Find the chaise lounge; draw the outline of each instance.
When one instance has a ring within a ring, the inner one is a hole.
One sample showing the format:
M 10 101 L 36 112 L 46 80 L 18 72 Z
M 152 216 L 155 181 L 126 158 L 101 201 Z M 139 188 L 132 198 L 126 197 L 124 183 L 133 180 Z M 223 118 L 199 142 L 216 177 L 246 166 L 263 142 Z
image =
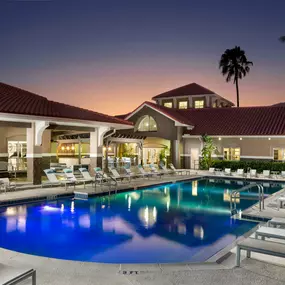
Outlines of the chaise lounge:
M 258 239 L 248 238 L 238 243 L 237 247 L 236 262 L 236 266 L 239 267 L 240 265 L 240 261 L 241 255 L 240 257 L 241 250 L 243 250 L 247 251 L 247 257 L 250 258 L 251 256 L 251 252 L 255 252 L 263 254 L 281 257 L 285 258 L 285 244 L 276 243 Z

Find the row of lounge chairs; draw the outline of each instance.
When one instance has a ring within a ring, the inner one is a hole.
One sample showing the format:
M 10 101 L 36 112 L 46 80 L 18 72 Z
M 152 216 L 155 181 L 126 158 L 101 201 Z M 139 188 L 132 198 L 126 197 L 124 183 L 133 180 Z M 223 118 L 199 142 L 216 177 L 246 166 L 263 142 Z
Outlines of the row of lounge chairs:
M 257 170 L 255 169 L 249 169 L 251 170 L 247 173 L 244 172 L 244 169 L 237 169 L 237 171 L 232 171 L 231 168 L 226 168 L 223 170 L 218 169 L 214 168 L 209 168 L 209 172 L 210 174 L 219 175 L 231 176 L 240 177 L 246 177 L 255 178 L 257 177 L 262 178 L 278 178 L 285 179 L 285 171 L 281 171 L 280 173 L 275 171 L 271 172 L 270 170 L 262 170 L 264 171 L 260 174 L 257 174 Z
M 241 250 L 245 250 L 247 253 L 247 257 L 250 258 L 251 256 L 251 252 L 253 252 L 285 258 L 285 244 L 264 240 L 267 238 L 271 238 L 285 240 L 285 228 L 277 228 L 278 226 L 285 227 L 285 218 L 274 218 L 267 222 L 267 226 L 261 226 L 255 233 L 255 238 L 248 238 L 238 243 L 237 247 L 236 262 L 236 266 L 240 267 L 240 263 L 241 255 L 240 257 Z
M 172 165 L 170 165 L 170 169 L 165 168 L 167 167 L 162 166 L 160 171 L 153 165 L 149 166 L 150 171 L 146 171 L 141 165 L 138 165 L 138 172 L 133 172 L 130 168 L 125 168 L 125 174 L 120 174 L 116 168 L 109 168 L 109 172 L 108 174 L 102 171 L 102 169 L 98 167 L 94 168 L 95 175 L 93 177 L 86 168 L 79 168 L 82 177 L 78 178 L 70 168 L 65 168 L 62 173 L 58 173 L 53 169 L 48 169 L 44 170 L 48 180 L 41 185 L 43 186 L 47 185 L 54 186 L 64 186 L 66 190 L 69 185 L 74 187 L 78 184 L 83 184 L 85 188 L 86 183 L 98 184 L 102 185 L 105 183 L 117 185 L 117 182 L 126 180 L 130 183 L 131 179 L 141 178 L 162 177 L 163 175 L 172 174 L 178 174 L 182 175 L 183 173 L 190 174 L 190 169 L 177 169 Z

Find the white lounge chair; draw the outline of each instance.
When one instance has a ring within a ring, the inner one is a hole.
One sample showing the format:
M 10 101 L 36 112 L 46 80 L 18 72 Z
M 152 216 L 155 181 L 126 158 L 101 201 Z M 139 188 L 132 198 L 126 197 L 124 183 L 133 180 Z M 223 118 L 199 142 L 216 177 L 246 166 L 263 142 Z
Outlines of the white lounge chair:
M 170 167 L 174 172 L 182 175 L 184 172 L 186 175 L 190 175 L 190 169 L 176 169 L 174 165 L 172 163 L 168 165 L 170 166 Z
M 269 227 L 271 226 L 275 227 L 280 226 L 285 226 L 285 218 L 274 217 L 273 219 L 272 217 L 272 219 L 268 221 L 268 225 Z
M 175 174 L 175 171 L 171 169 L 167 169 L 165 165 L 160 165 L 161 169 L 162 172 L 166 174 Z
M 131 179 L 131 176 L 129 175 L 120 175 L 116 169 L 114 168 L 109 168 L 109 172 L 110 171 L 112 175 L 111 176 L 113 179 L 123 181 L 125 179 L 127 179 L 130 183 Z
M 283 204 L 285 201 L 285 197 L 281 196 L 277 198 L 277 204 L 278 212 L 280 208 L 283 208 Z
M 96 181 L 100 182 L 101 186 L 105 183 L 110 183 L 110 186 L 112 182 L 114 182 L 116 186 L 117 184 L 117 180 L 113 178 L 110 176 L 109 176 L 105 173 L 103 171 L 100 167 L 95 167 L 94 169 L 96 180 Z
M 208 172 L 210 173 L 208 174 L 217 174 L 215 172 L 215 168 L 209 168 Z
M 251 254 L 251 252 L 255 252 L 274 256 L 281 257 L 285 258 L 285 244 L 278 243 L 267 241 L 256 239 L 250 238 L 248 238 L 238 243 L 237 247 L 236 260 L 236 266 L 239 267 L 240 265 L 240 256 L 241 250 L 243 250 L 247 251 L 247 257 L 250 258 Z
M 154 175 L 150 172 L 145 171 L 145 170 L 142 165 L 139 164 L 138 167 L 139 172 L 145 177 L 148 177 L 149 178 L 153 176 Z
M 225 168 L 224 171 L 224 175 L 226 175 L 230 176 L 231 174 L 231 168 Z
M 263 173 L 259 175 L 261 176 L 259 177 L 266 178 L 270 178 L 270 170 L 263 170 Z
M 280 176 L 279 174 L 279 178 L 284 179 L 285 179 L 285 171 L 281 171 Z
M 92 184 L 92 177 L 91 179 L 79 178 L 76 177 L 71 169 L 67 168 L 65 169 L 63 169 L 63 171 L 65 174 L 68 180 L 73 181 L 77 184 L 83 183 L 85 189 L 85 187 L 86 182 L 91 182 Z
M 250 171 L 249 176 L 252 177 L 257 177 L 257 170 L 255 169 L 250 169 Z
M 160 179 L 162 175 L 166 173 L 162 172 L 163 171 L 158 171 L 156 167 L 154 165 L 150 164 L 149 166 L 151 173 L 155 175 L 160 176 Z
M 237 171 L 236 172 L 232 172 L 232 175 L 238 177 L 244 177 L 244 169 L 237 169 Z
M 79 168 L 79 170 L 81 174 L 86 181 L 91 181 L 92 185 L 94 183 L 96 183 L 96 178 L 97 177 L 92 177 L 89 172 L 86 168 Z M 98 179 L 97 181 L 100 182 Z
M 282 229 L 270 227 L 263 226 L 258 229 L 257 229 L 255 233 L 255 236 L 256 240 L 259 236 L 263 239 L 268 238 L 282 239 L 285 239 L 285 229 Z
M 4 190 L 6 194 L 7 190 L 8 191 L 14 190 L 15 192 L 16 188 L 16 183 L 12 182 L 10 182 L 9 178 L 1 178 L 0 181 L 0 187 L 1 191 L 3 188 L 3 192 Z
M 124 170 L 125 168 L 126 175 L 127 175 L 134 178 L 140 177 L 144 177 L 144 175 L 140 173 L 136 173 L 132 172 L 130 168 L 125 167 Z
M 54 170 L 50 169 L 45 169 L 44 171 L 48 179 L 49 180 L 43 183 L 42 182 L 42 187 L 46 185 L 55 186 L 60 186 L 64 185 L 66 190 L 67 188 L 67 186 L 73 185 L 75 189 L 75 181 L 71 181 L 66 179 L 62 180 L 58 180 L 57 176 L 56 175 Z

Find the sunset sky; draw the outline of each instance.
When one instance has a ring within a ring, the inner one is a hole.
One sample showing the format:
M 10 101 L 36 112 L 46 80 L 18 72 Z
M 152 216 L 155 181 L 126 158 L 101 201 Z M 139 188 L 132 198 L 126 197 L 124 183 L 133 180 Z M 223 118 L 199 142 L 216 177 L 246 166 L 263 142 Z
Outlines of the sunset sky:
M 1 37 L 0 52 L 0 81 L 26 89 L 44 96 L 50 99 L 110 114 L 119 114 L 129 112 L 143 102 L 160 93 L 193 82 L 198 83 L 235 102 L 235 88 L 233 84 L 227 83 L 218 70 L 218 61 L 225 49 L 240 45 L 246 52 L 248 59 L 254 62 L 251 72 L 240 84 L 241 106 L 256 105 L 269 105 L 285 100 L 285 44 L 278 41 L 279 36 L 285 35 L 285 0 L 103 0 L 54 0 L 48 1 L 0 0 L 0 33 Z

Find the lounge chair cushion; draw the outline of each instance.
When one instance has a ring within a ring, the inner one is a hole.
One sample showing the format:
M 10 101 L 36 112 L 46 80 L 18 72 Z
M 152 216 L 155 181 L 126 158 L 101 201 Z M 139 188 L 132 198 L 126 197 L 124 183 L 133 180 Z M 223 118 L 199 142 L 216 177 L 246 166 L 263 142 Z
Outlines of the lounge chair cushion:
M 285 244 L 276 243 L 274 242 L 261 240 L 259 239 L 248 238 L 243 241 L 238 244 L 238 245 L 241 249 L 248 250 L 261 253 L 277 256 L 281 257 L 285 257 Z

